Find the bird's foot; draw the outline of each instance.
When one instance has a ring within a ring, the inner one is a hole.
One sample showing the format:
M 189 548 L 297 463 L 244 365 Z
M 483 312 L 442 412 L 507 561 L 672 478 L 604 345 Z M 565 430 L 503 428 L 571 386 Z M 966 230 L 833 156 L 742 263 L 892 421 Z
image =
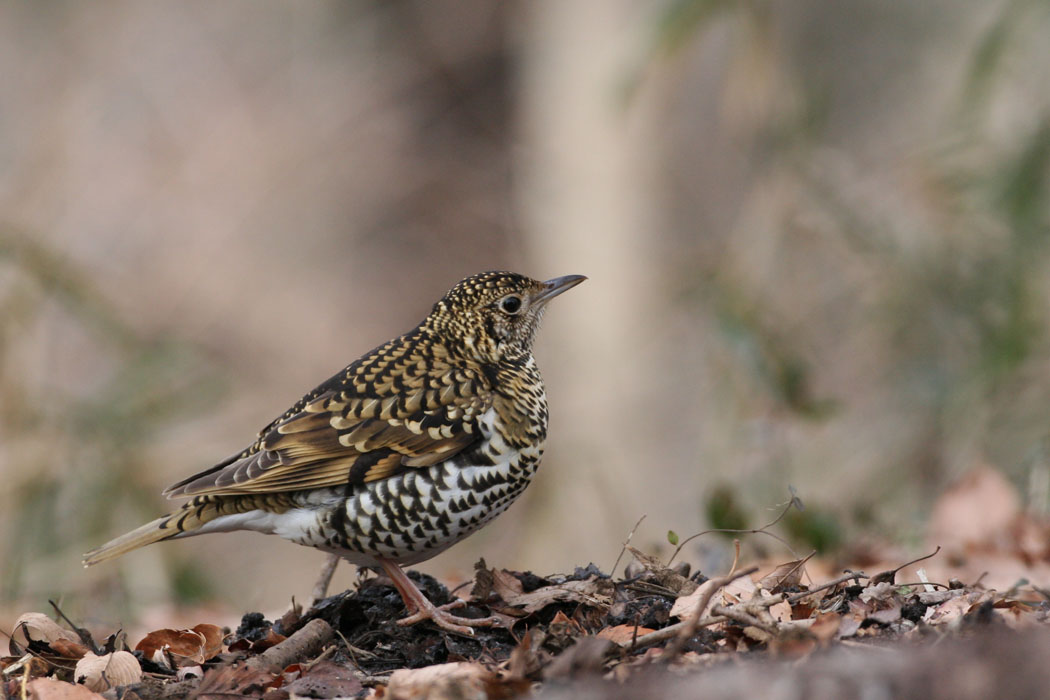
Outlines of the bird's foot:
M 429 619 L 440 628 L 447 631 L 467 636 L 474 636 L 473 627 L 490 627 L 499 623 L 495 617 L 479 618 L 468 618 L 452 615 L 448 611 L 463 607 L 466 603 L 460 599 L 441 606 L 435 606 L 406 575 L 395 562 L 384 559 L 378 559 L 379 564 L 394 584 L 405 603 L 409 616 L 397 621 L 400 626 L 409 626 Z
M 499 623 L 495 617 L 475 618 L 469 618 L 453 615 L 448 612 L 466 606 L 465 600 L 458 600 L 436 607 L 425 598 L 421 598 L 424 604 L 417 603 L 420 609 L 406 617 L 398 620 L 397 625 L 408 626 L 427 620 L 431 621 L 440 628 L 450 632 L 468 636 L 474 636 L 474 627 L 491 627 Z

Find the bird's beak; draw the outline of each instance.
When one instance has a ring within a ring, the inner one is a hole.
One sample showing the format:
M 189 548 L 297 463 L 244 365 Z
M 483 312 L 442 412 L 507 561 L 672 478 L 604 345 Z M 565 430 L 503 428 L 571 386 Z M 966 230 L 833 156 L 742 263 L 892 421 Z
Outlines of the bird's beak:
M 569 275 L 549 280 L 543 283 L 543 287 L 539 293 L 531 299 L 533 304 L 544 304 L 554 297 L 574 287 L 587 279 L 587 277 L 582 275 Z

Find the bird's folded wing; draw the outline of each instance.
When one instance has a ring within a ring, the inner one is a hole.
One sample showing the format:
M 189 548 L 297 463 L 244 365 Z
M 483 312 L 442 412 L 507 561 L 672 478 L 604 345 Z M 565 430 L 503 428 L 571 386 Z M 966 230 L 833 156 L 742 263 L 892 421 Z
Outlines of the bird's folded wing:
M 449 459 L 480 439 L 478 419 L 492 405 L 492 396 L 482 376 L 457 372 L 456 383 L 434 383 L 411 392 L 393 393 L 387 396 L 357 396 L 337 391 L 327 391 L 297 405 L 296 409 L 270 424 L 250 448 L 169 488 L 165 493 L 170 497 L 207 494 L 228 495 L 275 492 L 355 485 L 386 478 L 412 468 L 428 466 Z

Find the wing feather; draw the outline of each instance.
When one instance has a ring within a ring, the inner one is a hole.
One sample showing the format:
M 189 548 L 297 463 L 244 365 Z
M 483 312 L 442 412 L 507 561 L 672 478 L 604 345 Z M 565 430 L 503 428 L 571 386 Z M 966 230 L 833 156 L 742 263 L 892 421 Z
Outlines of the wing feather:
M 251 447 L 203 472 L 172 486 L 166 493 L 170 496 L 255 494 L 354 485 L 387 478 L 408 469 L 426 467 L 451 458 L 479 440 L 478 419 L 492 404 L 491 386 L 483 371 L 446 367 L 430 374 L 406 376 L 395 382 L 390 373 L 408 366 L 415 370 L 419 365 L 418 358 L 406 354 L 399 365 L 396 357 L 357 372 L 354 365 L 322 385 L 265 428 Z

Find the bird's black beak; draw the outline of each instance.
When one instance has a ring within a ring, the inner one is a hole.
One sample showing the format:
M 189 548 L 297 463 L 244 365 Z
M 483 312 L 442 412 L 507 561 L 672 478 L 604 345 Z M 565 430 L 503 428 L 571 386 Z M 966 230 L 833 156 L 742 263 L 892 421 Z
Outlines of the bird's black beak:
M 554 297 L 576 286 L 588 278 L 582 275 L 568 275 L 548 280 L 543 283 L 543 288 L 532 300 L 532 304 L 544 304 Z

